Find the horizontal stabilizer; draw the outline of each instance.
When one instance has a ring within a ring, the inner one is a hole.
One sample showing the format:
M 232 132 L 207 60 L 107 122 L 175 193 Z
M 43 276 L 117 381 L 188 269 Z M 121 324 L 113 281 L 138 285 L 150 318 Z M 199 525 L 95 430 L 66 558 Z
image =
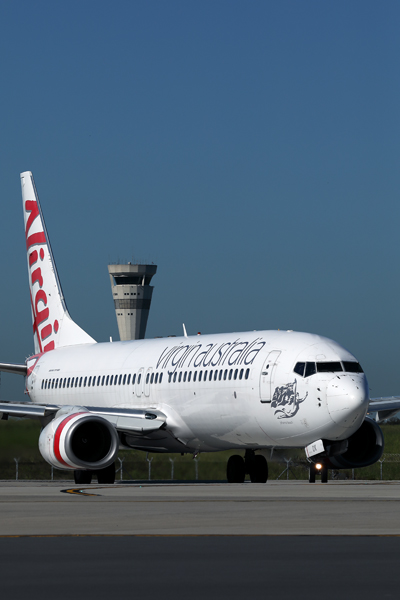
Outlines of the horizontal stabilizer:
M 0 363 L 0 371 L 5 372 L 26 376 L 27 372 L 27 368 L 26 364 L 20 365 L 21 364 L 16 364 Z

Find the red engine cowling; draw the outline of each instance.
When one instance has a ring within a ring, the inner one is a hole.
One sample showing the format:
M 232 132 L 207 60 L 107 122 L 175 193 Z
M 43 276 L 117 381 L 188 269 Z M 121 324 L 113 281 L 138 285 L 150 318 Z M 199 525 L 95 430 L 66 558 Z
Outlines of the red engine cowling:
M 54 467 L 62 469 L 102 469 L 113 463 L 116 459 L 119 446 L 119 439 L 116 429 L 106 419 L 88 412 L 81 411 L 60 416 L 51 421 L 41 432 L 39 440 L 39 449 L 44 459 Z
M 381 458 L 384 447 L 384 439 L 382 431 L 376 422 L 367 417 L 364 421 L 361 426 L 348 440 L 348 446 L 346 451 L 342 454 L 335 456 L 330 456 L 326 461 L 327 467 L 335 469 L 347 469 L 352 468 L 365 467 L 373 464 Z

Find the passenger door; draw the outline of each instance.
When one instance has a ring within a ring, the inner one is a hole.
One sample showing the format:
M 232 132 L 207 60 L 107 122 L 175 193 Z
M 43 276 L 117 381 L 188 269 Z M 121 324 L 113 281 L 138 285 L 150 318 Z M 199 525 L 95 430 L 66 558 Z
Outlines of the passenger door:
M 277 364 L 278 358 L 282 352 L 275 350 L 269 353 L 265 361 L 261 371 L 260 378 L 260 403 L 270 403 L 272 399 L 274 376 Z
M 136 396 L 139 397 L 140 397 L 142 392 L 144 379 L 144 368 L 141 368 L 138 373 L 136 380 Z

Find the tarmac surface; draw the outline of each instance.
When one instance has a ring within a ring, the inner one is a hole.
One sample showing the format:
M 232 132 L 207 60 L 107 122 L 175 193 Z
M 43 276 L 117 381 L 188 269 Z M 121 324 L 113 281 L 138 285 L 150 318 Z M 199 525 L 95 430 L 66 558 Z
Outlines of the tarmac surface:
M 32 600 L 55 597 L 59 600 L 125 597 L 171 600 L 182 597 L 198 600 L 230 599 L 321 600 L 355 597 L 364 600 L 398 598 L 400 563 L 400 482 L 336 482 L 309 484 L 305 482 L 270 482 L 266 484 L 184 483 L 118 483 L 112 486 L 92 485 L 81 488 L 68 482 L 21 482 L 0 482 L 0 557 L 2 598 L 16 600 Z
M 326 484 L 317 483 L 272 481 L 265 484 L 232 484 L 119 483 L 109 486 L 92 484 L 81 488 L 68 482 L 0 482 L 0 536 L 9 535 L 400 535 L 400 482 L 330 482 Z

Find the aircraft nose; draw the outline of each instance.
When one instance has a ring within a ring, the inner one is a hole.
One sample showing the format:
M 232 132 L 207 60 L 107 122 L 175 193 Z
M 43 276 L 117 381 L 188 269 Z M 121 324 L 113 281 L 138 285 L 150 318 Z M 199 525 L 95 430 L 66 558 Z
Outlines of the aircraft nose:
M 333 421 L 338 424 L 344 427 L 351 427 L 359 419 L 364 419 L 368 406 L 369 401 L 368 386 L 365 375 L 345 375 L 347 376 L 336 377 L 329 382 L 327 386 L 327 403 L 329 412 Z

